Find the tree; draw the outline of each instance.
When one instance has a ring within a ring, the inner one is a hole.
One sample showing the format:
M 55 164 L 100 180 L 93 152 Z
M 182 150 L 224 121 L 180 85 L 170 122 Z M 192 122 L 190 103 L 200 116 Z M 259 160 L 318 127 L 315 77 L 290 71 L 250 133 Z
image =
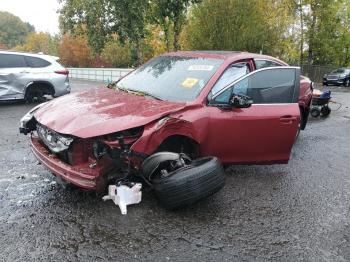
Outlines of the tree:
M 95 53 L 100 54 L 106 42 L 111 39 L 113 35 L 117 34 L 121 43 L 129 42 L 133 52 L 132 53 L 135 58 L 135 63 L 140 63 L 142 55 L 141 52 L 141 42 L 147 36 L 146 23 L 146 15 L 149 4 L 148 0 L 136 0 L 132 1 L 126 0 L 61 0 L 63 6 L 60 12 L 60 21 L 63 32 L 68 32 L 72 33 L 84 31 L 87 33 L 89 43 Z
M 58 49 L 60 60 L 65 66 L 80 67 L 87 67 L 91 65 L 93 59 L 91 50 L 88 45 L 86 37 L 78 36 L 72 36 L 68 34 L 65 34 L 59 44 Z
M 180 34 L 186 19 L 188 9 L 191 4 L 198 3 L 201 1 L 199 0 L 151 0 L 152 11 L 150 17 L 151 22 L 157 24 L 161 27 L 164 32 L 164 37 L 168 53 L 172 47 L 170 47 L 171 37 L 173 42 L 172 49 L 176 51 L 180 49 L 179 40 Z M 172 38 L 170 35 L 172 32 Z
M 201 4 L 194 7 L 190 12 L 189 23 L 185 30 L 184 42 L 186 47 L 190 49 L 225 50 L 238 50 L 254 52 L 261 52 L 277 56 L 286 56 L 286 52 L 290 47 L 292 40 L 288 30 L 294 17 L 290 15 L 291 11 L 291 6 L 283 0 L 266 1 L 252 0 L 223 0 L 219 1 L 211 0 L 204 0 Z
M 18 45 L 23 44 L 28 34 L 35 31 L 34 26 L 33 26 L 28 23 L 23 22 L 19 17 L 15 16 L 8 12 L 4 12 L 0 11 L 0 43 L 10 49 Z
M 32 33 L 27 36 L 24 44 L 22 45 L 16 46 L 14 49 L 16 50 L 30 52 L 34 52 L 36 53 L 43 52 L 44 54 L 55 55 L 55 57 L 58 53 L 57 46 L 57 42 L 58 40 L 47 33 L 40 32 L 38 33 Z

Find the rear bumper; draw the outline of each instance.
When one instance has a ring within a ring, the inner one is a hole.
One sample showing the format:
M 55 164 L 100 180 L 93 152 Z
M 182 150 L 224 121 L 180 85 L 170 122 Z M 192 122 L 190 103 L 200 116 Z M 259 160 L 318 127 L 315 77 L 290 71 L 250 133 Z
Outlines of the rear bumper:
M 91 168 L 89 163 L 85 163 L 81 165 L 73 166 L 66 164 L 53 154 L 50 153 L 40 142 L 38 138 L 31 136 L 31 149 L 33 153 L 40 163 L 44 165 L 48 169 L 55 175 L 58 176 L 64 180 L 84 189 L 95 190 L 99 189 L 103 182 L 102 178 L 104 173 L 104 168 L 97 166 Z

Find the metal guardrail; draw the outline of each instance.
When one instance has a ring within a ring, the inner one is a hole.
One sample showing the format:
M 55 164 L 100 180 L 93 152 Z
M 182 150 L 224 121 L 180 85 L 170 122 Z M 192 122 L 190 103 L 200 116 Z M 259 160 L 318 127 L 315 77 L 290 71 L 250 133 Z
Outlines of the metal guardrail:
M 111 82 L 116 81 L 121 77 L 129 73 L 134 69 L 112 68 L 68 68 L 71 78 L 88 80 L 97 81 L 103 81 L 107 83 Z M 303 75 L 308 76 L 312 81 L 321 83 L 323 75 L 337 68 L 333 66 L 305 65 L 301 65 L 301 70 Z
M 70 78 L 81 79 L 95 81 L 103 81 L 107 83 L 113 82 L 118 80 L 121 77 L 127 74 L 134 69 L 109 68 L 66 68 L 69 70 L 69 74 Z

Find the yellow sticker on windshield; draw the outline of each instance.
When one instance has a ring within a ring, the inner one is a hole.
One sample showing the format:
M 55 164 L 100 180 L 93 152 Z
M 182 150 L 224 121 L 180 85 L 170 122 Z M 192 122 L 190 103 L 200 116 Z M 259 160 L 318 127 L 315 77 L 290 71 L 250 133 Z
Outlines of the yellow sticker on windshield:
M 191 88 L 197 84 L 199 80 L 200 79 L 194 78 L 187 78 L 182 82 L 182 86 L 186 88 Z

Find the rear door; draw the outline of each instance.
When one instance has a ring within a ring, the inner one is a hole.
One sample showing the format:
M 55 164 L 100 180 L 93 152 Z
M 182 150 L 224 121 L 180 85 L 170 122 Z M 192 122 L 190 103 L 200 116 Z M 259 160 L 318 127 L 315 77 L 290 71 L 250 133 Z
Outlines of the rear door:
M 23 56 L 15 54 L 0 54 L 0 100 L 11 99 L 20 99 L 24 97 L 24 92 L 26 81 L 26 75 L 29 69 L 27 67 Z
M 273 68 L 265 68 L 254 71 L 224 88 L 212 97 L 208 108 L 210 115 L 209 133 L 210 137 L 206 142 L 203 148 L 206 154 L 215 155 L 221 158 L 224 163 L 283 163 L 288 161 L 298 128 L 300 117 L 298 102 L 299 88 L 300 69 L 295 67 L 275 67 Z M 236 108 L 228 107 L 229 100 L 232 94 L 239 94 L 248 96 L 254 101 L 250 108 Z

